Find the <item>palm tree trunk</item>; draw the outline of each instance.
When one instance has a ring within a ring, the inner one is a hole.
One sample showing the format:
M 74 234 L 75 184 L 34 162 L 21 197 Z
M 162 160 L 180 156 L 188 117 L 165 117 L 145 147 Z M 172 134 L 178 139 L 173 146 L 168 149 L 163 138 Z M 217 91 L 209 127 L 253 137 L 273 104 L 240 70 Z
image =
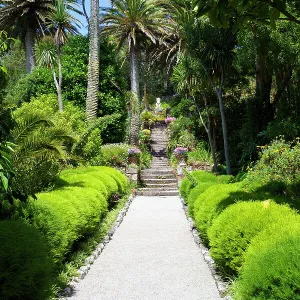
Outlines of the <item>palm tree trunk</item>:
M 59 77 L 57 89 L 58 100 L 59 108 L 60 112 L 63 112 L 62 92 L 62 69 L 61 52 L 61 45 L 58 45 L 58 65 Z
M 130 113 L 131 115 L 129 140 L 130 144 L 134 145 L 138 145 L 139 140 L 138 135 L 139 137 L 140 124 L 139 120 L 140 110 L 140 102 L 139 79 L 138 56 L 138 50 L 136 46 L 132 41 L 132 44 L 130 50 L 130 66 L 131 88 L 131 94 L 132 92 L 131 101 L 131 106 L 130 104 L 131 109 Z
M 100 66 L 99 57 L 99 0 L 91 0 L 90 4 L 91 8 L 90 20 L 89 27 L 89 53 L 88 76 L 87 94 L 86 105 L 86 116 L 87 120 L 91 120 L 97 118 L 98 104 L 99 77 L 99 64 Z
M 26 31 L 25 41 L 26 55 L 26 70 L 27 74 L 31 73 L 35 66 L 35 56 L 34 52 L 35 36 L 36 36 L 35 32 L 32 28 L 28 27 Z

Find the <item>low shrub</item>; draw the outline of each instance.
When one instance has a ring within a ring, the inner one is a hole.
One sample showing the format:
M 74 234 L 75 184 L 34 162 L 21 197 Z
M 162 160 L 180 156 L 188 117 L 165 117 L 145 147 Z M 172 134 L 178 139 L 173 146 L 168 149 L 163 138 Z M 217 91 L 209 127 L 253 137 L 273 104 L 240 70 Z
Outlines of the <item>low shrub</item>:
M 300 243 L 300 220 L 298 215 L 288 219 L 283 218 L 275 224 L 272 224 L 253 239 L 245 255 L 245 260 L 240 275 L 234 284 L 232 290 L 234 300 L 249 300 L 255 299 L 259 300 L 278 299 L 292 300 L 296 299 L 300 299 L 300 255 L 299 251 Z
M 230 206 L 223 211 L 214 221 L 212 225 L 208 230 L 209 243 L 211 247 L 210 251 L 213 258 L 222 272 L 226 275 L 233 276 L 237 275 L 244 261 L 244 254 L 248 247 L 252 239 L 269 225 L 277 222 L 283 219 L 288 219 L 298 214 L 287 206 L 277 204 L 269 200 L 262 202 L 241 202 Z
M 182 181 L 180 187 L 180 193 L 185 200 L 187 200 L 190 192 L 192 188 L 193 188 L 200 182 L 213 182 L 214 180 L 215 175 L 212 173 L 207 172 L 198 170 L 196 171 L 194 171 L 186 175 Z
M 83 168 L 73 169 L 63 171 L 59 179 L 56 183 L 56 189 L 48 193 L 41 193 L 37 195 L 37 201 L 31 199 L 27 208 L 27 213 L 32 222 L 46 237 L 50 246 L 51 252 L 56 263 L 61 262 L 65 256 L 71 249 L 73 244 L 82 237 L 91 234 L 107 210 L 108 203 L 116 202 L 118 194 L 124 194 L 127 189 L 127 180 L 125 175 L 114 169 L 107 167 L 87 167 Z
M 207 150 L 207 146 L 203 143 L 198 143 L 196 149 L 188 153 L 187 164 L 192 165 L 196 165 L 203 162 L 212 164 L 213 163 L 212 154 Z
M 13 300 L 36 300 L 47 299 L 51 292 L 51 286 L 53 278 L 53 263 L 49 255 L 48 246 L 44 237 L 33 227 L 19 220 L 17 221 L 8 220 L 0 222 L 0 287 L 0 299 Z
M 290 202 L 295 208 L 300 208 L 299 200 L 300 196 L 300 174 L 299 170 L 300 160 L 300 141 L 291 142 L 287 142 L 282 139 L 279 140 L 276 140 L 268 146 L 261 147 L 262 151 L 261 157 L 253 167 L 249 171 L 247 178 L 249 184 L 255 184 L 260 183 L 270 187 L 270 192 L 285 195 L 290 198 Z M 278 189 L 273 189 L 275 185 Z
M 240 183 L 235 183 L 233 184 L 219 184 L 209 187 L 201 194 L 197 198 L 194 203 L 194 216 L 196 227 L 198 228 L 201 235 L 204 243 L 208 244 L 207 230 L 211 226 L 214 219 L 228 206 L 240 200 L 239 194 L 235 194 L 240 190 Z
M 129 146 L 126 144 L 107 144 L 102 146 L 100 152 L 102 165 L 119 167 L 123 167 L 127 165 L 126 164 L 128 156 L 128 150 Z
M 75 241 L 83 236 L 92 232 L 101 218 L 106 213 L 107 207 L 107 203 L 103 195 L 93 188 L 70 186 L 47 193 L 43 193 L 37 194 L 37 200 L 31 200 L 28 205 L 27 211 L 32 217 L 32 222 L 47 239 L 50 246 L 50 250 L 56 263 L 61 262 L 65 256 L 70 250 Z

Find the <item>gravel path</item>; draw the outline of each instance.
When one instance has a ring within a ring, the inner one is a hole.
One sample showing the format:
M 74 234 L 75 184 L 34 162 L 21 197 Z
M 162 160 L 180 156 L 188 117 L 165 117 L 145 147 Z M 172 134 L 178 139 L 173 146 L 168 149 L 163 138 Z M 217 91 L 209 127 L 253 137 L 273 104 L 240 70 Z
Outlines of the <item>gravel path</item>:
M 81 300 L 155 300 L 214 300 L 221 299 L 212 276 L 199 248 L 193 240 L 179 197 L 150 197 L 138 196 L 133 201 L 126 216 L 110 242 L 92 266 L 88 274 L 77 286 L 75 293 L 71 298 Z

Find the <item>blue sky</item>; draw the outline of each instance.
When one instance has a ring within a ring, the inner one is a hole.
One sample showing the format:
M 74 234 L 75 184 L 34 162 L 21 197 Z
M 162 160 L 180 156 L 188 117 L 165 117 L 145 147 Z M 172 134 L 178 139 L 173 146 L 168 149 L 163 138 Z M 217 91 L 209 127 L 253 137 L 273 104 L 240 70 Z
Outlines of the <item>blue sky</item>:
M 87 24 L 84 16 L 76 16 L 76 18 L 80 20 L 83 25 L 81 29 L 80 30 L 81 33 L 85 35 L 86 33 L 87 35 Z M 109 7 L 111 5 L 110 0 L 100 0 L 100 7 Z M 86 2 L 86 9 L 89 16 L 90 8 L 90 0 L 85 0 Z

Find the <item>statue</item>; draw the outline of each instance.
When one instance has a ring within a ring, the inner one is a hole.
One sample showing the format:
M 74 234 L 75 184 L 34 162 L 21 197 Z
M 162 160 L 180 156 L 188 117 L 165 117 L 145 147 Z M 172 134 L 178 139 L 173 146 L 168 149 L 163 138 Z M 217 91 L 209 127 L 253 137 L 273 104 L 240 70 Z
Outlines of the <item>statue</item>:
M 156 101 L 155 112 L 160 112 L 161 110 L 161 104 L 160 103 L 161 99 L 160 98 L 156 98 Z

